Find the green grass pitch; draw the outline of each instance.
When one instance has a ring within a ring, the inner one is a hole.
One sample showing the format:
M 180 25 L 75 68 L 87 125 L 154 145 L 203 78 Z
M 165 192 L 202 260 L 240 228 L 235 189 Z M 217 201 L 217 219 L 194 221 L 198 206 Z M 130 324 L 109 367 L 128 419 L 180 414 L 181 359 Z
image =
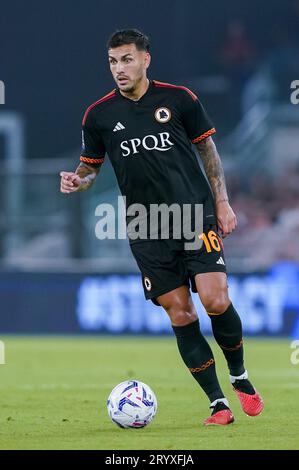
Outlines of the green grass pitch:
M 2 337 L 6 347 L 6 365 L 0 365 L 0 449 L 119 449 L 182 450 L 205 449 L 299 449 L 298 428 L 298 415 L 299 367 L 290 363 L 290 342 L 286 340 L 249 340 L 245 341 L 247 365 L 252 380 L 265 399 L 265 410 L 259 417 L 250 418 L 243 414 L 238 401 L 230 387 L 225 362 L 216 344 L 210 341 L 215 354 L 218 374 L 235 416 L 235 423 L 225 427 L 204 427 L 201 422 L 209 415 L 208 402 L 180 359 L 174 338 L 94 337 Z M 156 394 L 158 401 L 158 411 L 154 420 L 147 428 L 122 430 L 110 421 L 106 408 L 106 400 L 112 388 L 120 382 L 130 378 L 136 378 L 150 385 Z

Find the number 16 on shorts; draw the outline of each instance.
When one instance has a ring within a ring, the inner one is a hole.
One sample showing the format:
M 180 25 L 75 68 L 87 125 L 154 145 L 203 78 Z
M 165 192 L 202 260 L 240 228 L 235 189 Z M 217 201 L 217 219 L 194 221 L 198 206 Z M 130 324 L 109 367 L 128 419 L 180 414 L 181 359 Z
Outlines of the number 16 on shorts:
M 221 243 L 219 236 L 212 230 L 210 230 L 207 234 L 203 233 L 201 234 L 199 238 L 201 238 L 203 241 L 206 248 L 207 253 L 211 253 L 212 249 L 216 251 L 216 252 L 220 252 L 223 247 L 219 244 Z

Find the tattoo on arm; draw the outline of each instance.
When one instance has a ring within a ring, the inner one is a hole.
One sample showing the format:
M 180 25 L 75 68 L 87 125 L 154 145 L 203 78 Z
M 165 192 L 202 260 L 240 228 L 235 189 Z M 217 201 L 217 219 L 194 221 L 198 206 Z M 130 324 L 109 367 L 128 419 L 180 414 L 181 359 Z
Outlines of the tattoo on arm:
M 100 168 L 95 168 L 85 164 L 81 162 L 77 168 L 75 172 L 83 181 L 78 191 L 84 191 L 90 188 L 94 182 L 98 174 L 99 174 Z
M 225 178 L 223 169 L 220 157 L 218 153 L 215 145 L 212 138 L 208 137 L 201 142 L 199 142 L 196 146 L 200 154 L 201 159 L 203 163 L 206 175 L 210 183 L 216 202 L 224 201 L 228 201 L 228 196 L 225 182 Z

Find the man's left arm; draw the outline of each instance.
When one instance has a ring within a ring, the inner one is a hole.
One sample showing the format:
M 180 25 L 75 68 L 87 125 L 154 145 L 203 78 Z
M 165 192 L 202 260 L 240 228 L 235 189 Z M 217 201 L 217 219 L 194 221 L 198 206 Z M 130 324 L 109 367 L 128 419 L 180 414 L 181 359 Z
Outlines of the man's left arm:
M 237 226 L 237 219 L 230 205 L 226 187 L 225 178 L 222 163 L 215 144 L 212 137 L 208 137 L 196 144 L 198 150 L 203 163 L 205 172 L 211 186 L 215 201 L 216 216 L 218 225 L 223 237 L 224 237 L 231 233 Z

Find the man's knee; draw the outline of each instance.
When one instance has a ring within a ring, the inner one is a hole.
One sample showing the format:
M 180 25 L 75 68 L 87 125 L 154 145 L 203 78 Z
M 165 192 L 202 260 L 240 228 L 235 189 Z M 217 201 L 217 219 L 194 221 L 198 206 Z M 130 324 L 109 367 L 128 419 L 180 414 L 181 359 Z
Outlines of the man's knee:
M 189 303 L 174 302 L 164 307 L 166 311 L 170 318 L 171 322 L 173 326 L 183 326 L 193 322 L 198 318 L 197 314 L 193 305 Z
M 172 325 L 175 326 L 184 326 L 195 321 L 198 317 L 196 313 L 191 311 L 189 311 L 182 309 L 171 309 L 171 310 L 167 312 L 171 320 Z
M 226 289 L 213 293 L 214 292 L 208 292 L 203 295 L 202 294 L 201 300 L 203 305 L 205 309 L 208 314 L 221 314 L 225 312 L 230 304 L 231 303 Z
M 173 326 L 183 326 L 193 322 L 198 318 L 189 290 L 186 286 L 182 286 L 176 289 L 157 298 L 158 301 L 167 313 L 170 318 L 171 322 Z

